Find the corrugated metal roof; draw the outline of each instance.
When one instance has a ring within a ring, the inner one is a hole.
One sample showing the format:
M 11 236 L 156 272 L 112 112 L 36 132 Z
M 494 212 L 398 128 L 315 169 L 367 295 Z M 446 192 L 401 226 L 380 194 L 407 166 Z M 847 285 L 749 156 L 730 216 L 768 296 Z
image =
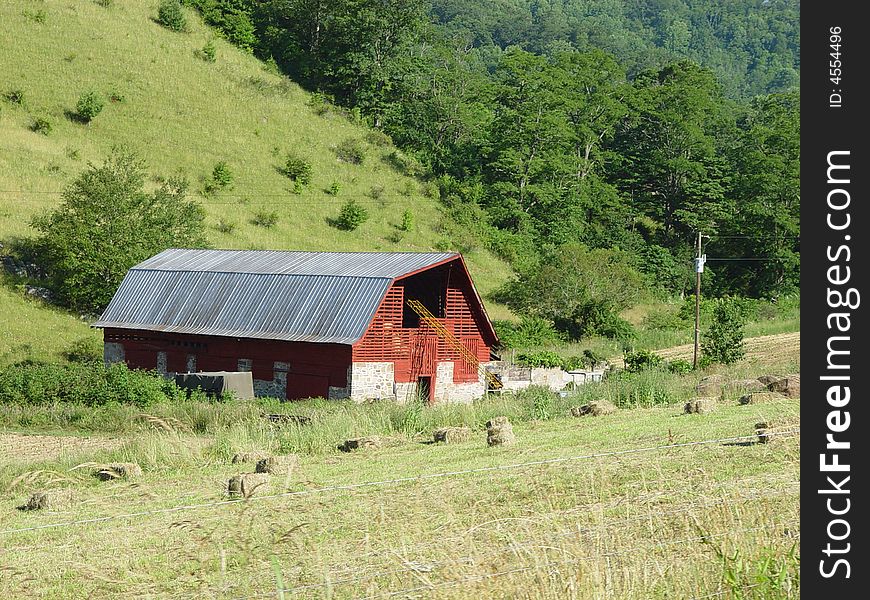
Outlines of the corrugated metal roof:
M 395 278 L 459 256 L 451 253 L 329 253 L 261 251 L 191 250 L 171 249 L 135 266 L 128 272 L 111 302 L 94 326 L 264 339 L 352 344 L 364 334 L 383 297 Z

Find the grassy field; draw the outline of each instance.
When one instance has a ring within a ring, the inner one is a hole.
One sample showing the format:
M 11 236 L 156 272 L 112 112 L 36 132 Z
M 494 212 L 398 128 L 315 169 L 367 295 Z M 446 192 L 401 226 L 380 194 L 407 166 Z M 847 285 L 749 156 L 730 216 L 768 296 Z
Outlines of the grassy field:
M 655 372 L 629 383 L 614 381 L 586 386 L 574 397 L 560 398 L 533 391 L 524 396 L 487 399 L 472 405 L 428 408 L 387 404 L 256 403 L 156 405 L 143 412 L 119 406 L 86 410 L 76 406 L 2 407 L 0 446 L 0 591 L 5 597 L 34 596 L 53 598 L 103 597 L 326 598 L 799 598 L 799 435 L 787 436 L 767 444 L 754 443 L 754 423 L 772 420 L 799 426 L 799 399 L 783 399 L 759 405 L 739 406 L 736 391 L 723 393 L 716 412 L 705 415 L 682 415 L 682 402 L 692 396 L 695 383 L 710 372 L 680 376 Z M 232 464 L 233 453 L 253 450 L 298 453 L 301 463 L 291 477 L 273 476 L 262 496 L 228 503 L 226 479 L 253 466 Z M 799 346 L 758 354 L 720 373 L 734 379 L 799 371 Z M 497 413 L 510 415 L 518 439 L 513 446 L 487 448 L 482 423 Z M 139 480 L 99 482 L 90 475 L 96 464 L 136 460 L 145 471 Z M 571 418 L 566 407 L 602 397 L 635 407 L 602 417 Z M 450 445 L 430 444 L 432 427 L 467 423 L 475 429 L 471 441 Z M 62 501 L 48 511 L 15 511 L 33 490 L 60 489 Z M 381 449 L 345 454 L 335 448 L 347 436 L 380 434 L 386 442 Z M 314 416 L 311 426 L 271 425 L 259 415 L 262 410 Z M 632 403 L 624 387 L 665 389 L 659 404 Z
M 145 160 L 155 178 L 181 174 L 191 182 L 191 192 L 206 206 L 209 242 L 220 248 L 367 251 L 425 251 L 450 249 L 463 251 L 480 291 L 485 294 L 509 277 L 506 265 L 483 250 L 455 243 L 436 199 L 429 196 L 423 182 L 402 173 L 389 157 L 396 149 L 345 114 L 314 107 L 311 96 L 285 77 L 267 71 L 263 63 L 213 36 L 192 11 L 187 11 L 190 32 L 177 34 L 154 22 L 157 2 L 114 2 L 107 9 L 90 0 L 11 0 L 0 3 L 0 243 L 31 235 L 30 218 L 57 205 L 67 184 L 91 162 L 101 163 L 114 146 L 127 146 Z M 22 290 L 0 285 L 0 356 L 28 344 L 37 358 L 58 358 L 57 340 L 64 342 L 91 335 L 86 323 L 58 317 L 52 310 L 24 303 Z M 313 171 L 312 183 L 300 193 L 294 193 L 292 182 L 278 171 L 290 150 L 310 161 Z M 328 224 L 348 198 L 367 207 L 371 218 L 355 232 L 340 231 Z M 88 125 L 73 116 L 79 96 L 93 90 L 105 99 L 105 109 Z M 206 195 L 205 184 L 218 161 L 225 161 L 234 176 L 231 187 Z M 337 148 L 348 140 L 359 142 L 364 154 L 361 165 L 339 159 Z M 212 64 L 196 56 L 209 39 L 217 46 L 217 60 Z M 279 218 L 273 228 L 253 224 L 258 213 L 274 213 Z M 413 213 L 414 229 L 408 233 L 398 229 L 405 210 Z M 38 118 L 51 126 L 46 135 L 32 129 Z M 494 318 L 510 315 L 504 307 L 490 306 Z M 340 189 L 335 196 L 327 192 L 334 182 Z M 32 317 L 7 322 L 10 314 Z

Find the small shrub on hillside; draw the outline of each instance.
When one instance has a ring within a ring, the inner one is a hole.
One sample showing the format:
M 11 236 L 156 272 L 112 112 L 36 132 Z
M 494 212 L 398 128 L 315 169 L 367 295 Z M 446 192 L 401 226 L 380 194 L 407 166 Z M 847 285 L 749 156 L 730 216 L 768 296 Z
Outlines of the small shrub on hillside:
M 585 361 L 584 357 L 580 356 L 569 356 L 563 358 L 561 364 L 562 368 L 566 371 L 570 371 L 579 370 L 585 367 Z
M 521 353 L 517 355 L 516 363 L 526 367 L 531 367 L 554 368 L 562 366 L 563 360 L 559 354 L 551 351 L 537 351 L 533 352 Z
M 324 191 L 328 194 L 332 196 L 337 196 L 341 190 L 341 186 L 338 182 L 334 182 Z
M 385 186 L 377 184 L 370 188 L 368 195 L 373 199 L 378 200 L 384 195 L 385 191 Z
M 425 197 L 437 200 L 440 199 L 440 189 L 437 183 L 433 181 L 428 181 L 421 186 L 421 191 Z
M 76 105 L 76 115 L 81 121 L 87 123 L 93 120 L 104 108 L 104 102 L 101 96 L 92 90 L 81 95 Z
M 126 96 L 117 88 L 114 87 L 109 90 L 108 97 L 109 101 L 113 103 L 122 103 L 126 101 Z
M 415 158 L 406 154 L 399 150 L 394 150 L 387 158 L 388 162 L 400 173 L 413 177 L 417 177 L 423 174 L 424 169 L 421 163 Z
M 197 51 L 197 57 L 198 57 L 207 62 L 214 63 L 216 60 L 216 47 L 213 41 L 209 40 L 203 47 L 203 48 Z
M 345 162 L 353 164 L 361 164 L 364 162 L 366 150 L 361 141 L 352 138 L 348 138 L 338 145 L 335 151 L 338 158 Z
M 24 10 L 22 14 L 27 19 L 31 21 L 36 23 L 41 24 L 45 23 L 46 19 L 46 14 L 44 10 L 40 9 L 34 11 L 28 10 Z
M 336 226 L 340 229 L 348 231 L 352 231 L 356 229 L 369 218 L 368 212 L 366 208 L 351 199 L 343 205 L 335 222 Z
M 637 350 L 639 351 L 630 352 L 624 355 L 625 370 L 631 373 L 636 373 L 648 369 L 660 366 L 663 361 L 661 357 L 650 351 L 644 350 Z
M 23 105 L 25 101 L 25 92 L 19 88 L 14 90 L 10 90 L 4 93 L 4 99 L 8 102 L 12 104 L 19 105 Z
M 233 233 L 236 228 L 236 223 L 222 219 L 221 218 L 217 225 L 215 225 L 215 229 L 220 232 L 228 235 Z
M 714 320 L 705 334 L 702 346 L 703 353 L 707 360 L 713 363 L 732 364 L 741 359 L 745 354 L 743 329 L 746 318 L 742 309 L 738 302 L 732 299 L 722 299 L 714 310 Z
M 157 21 L 162 25 L 174 31 L 181 32 L 187 30 L 187 23 L 185 15 L 179 0 L 161 0 L 158 10 L 158 14 Z
M 389 147 L 393 142 L 389 135 L 378 129 L 370 130 L 366 135 L 366 141 L 374 146 L 381 147 Z
M 644 318 L 644 327 L 649 330 L 659 330 L 682 329 L 691 326 L 691 321 L 683 318 L 679 311 L 671 310 L 664 308 L 652 311 Z
M 279 219 L 279 214 L 275 211 L 267 211 L 260 211 L 255 214 L 251 221 L 252 224 L 269 229 L 275 227 Z
M 231 185 L 233 181 L 234 176 L 228 164 L 224 161 L 218 161 L 215 165 L 212 172 L 211 180 L 216 186 L 222 189 Z
M 50 122 L 46 119 L 42 117 L 35 117 L 30 127 L 30 130 L 36 133 L 39 133 L 43 135 L 49 135 L 52 130 L 52 126 Z
M 96 4 L 104 8 L 109 8 L 113 6 L 114 4 L 114 0 L 94 0 Z
M 413 217 L 413 213 L 408 210 L 404 210 L 402 217 L 402 221 L 399 227 L 400 230 L 406 232 L 413 230 L 414 226 Z
M 310 183 L 312 175 L 312 166 L 308 161 L 291 152 L 287 154 L 284 164 L 280 169 L 282 173 L 292 181 L 302 186 L 306 186 Z

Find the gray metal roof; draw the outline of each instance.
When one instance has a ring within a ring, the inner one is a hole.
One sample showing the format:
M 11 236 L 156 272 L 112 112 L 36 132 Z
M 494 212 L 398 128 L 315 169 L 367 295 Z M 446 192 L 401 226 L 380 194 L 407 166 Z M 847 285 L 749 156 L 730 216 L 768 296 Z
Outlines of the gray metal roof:
M 453 253 L 336 253 L 170 249 L 135 266 L 128 272 L 111 302 L 94 326 L 208 335 L 345 344 L 352 344 L 363 336 L 382 299 L 395 278 L 459 257 Z

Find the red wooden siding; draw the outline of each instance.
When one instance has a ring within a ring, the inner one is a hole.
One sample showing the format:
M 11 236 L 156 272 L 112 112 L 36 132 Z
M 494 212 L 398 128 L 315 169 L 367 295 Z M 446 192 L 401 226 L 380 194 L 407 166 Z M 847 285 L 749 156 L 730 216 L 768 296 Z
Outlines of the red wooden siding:
M 437 362 L 454 361 L 454 382 L 472 382 L 478 379 L 477 368 L 463 359 L 459 352 L 449 345 L 424 323 L 412 328 L 403 327 L 403 304 L 406 298 L 405 281 L 399 280 L 390 288 L 364 336 L 353 348 L 353 362 L 395 362 L 395 382 L 411 382 L 422 376 L 435 375 Z M 481 332 L 480 319 L 472 308 L 474 295 L 470 281 L 462 269 L 448 265 L 430 270 L 428 276 L 433 277 L 431 271 L 439 271 L 439 280 L 446 289 L 440 296 L 444 298 L 441 322 L 467 348 L 482 362 L 489 361 L 490 350 Z
M 332 344 L 323 344 L 228 338 L 106 328 L 103 333 L 106 342 L 121 343 L 124 347 L 126 363 L 132 368 L 155 369 L 157 365 L 157 352 L 167 352 L 167 371 L 186 372 L 188 355 L 195 355 L 197 371 L 237 371 L 239 358 L 252 360 L 252 374 L 255 379 L 270 380 L 274 379 L 274 362 L 283 362 L 289 365 L 287 376 L 287 399 L 315 396 L 328 397 L 328 387 L 347 387 L 347 371 L 351 364 L 351 346 Z

